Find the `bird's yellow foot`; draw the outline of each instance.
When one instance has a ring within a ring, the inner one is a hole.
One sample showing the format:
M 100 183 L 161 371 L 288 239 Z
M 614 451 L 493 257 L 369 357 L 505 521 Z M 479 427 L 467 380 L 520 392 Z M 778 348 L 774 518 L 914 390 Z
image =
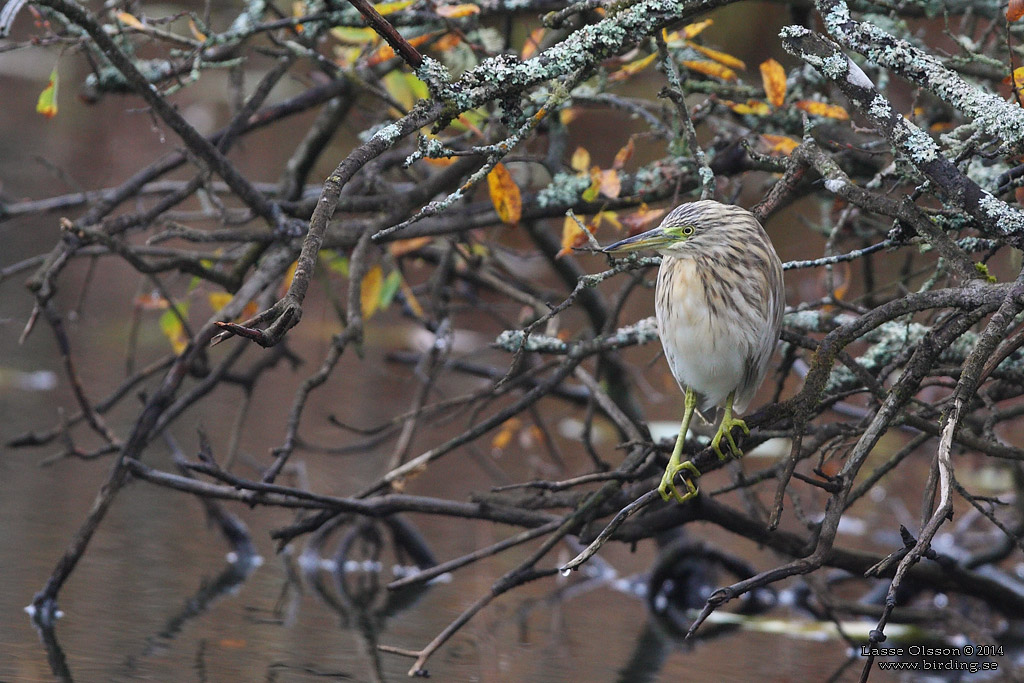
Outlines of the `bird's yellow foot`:
M 720 443 L 724 435 L 732 456 L 736 458 L 740 458 L 744 455 L 735 442 L 731 434 L 732 428 L 737 426 L 741 428 L 746 435 L 750 435 L 750 430 L 742 419 L 733 417 L 730 413 L 732 411 L 727 411 L 717 432 L 711 442 L 712 448 L 721 460 L 727 460 L 729 456 L 723 453 Z
M 661 483 L 658 488 L 659 493 L 665 501 L 675 498 L 680 504 L 697 496 L 698 489 L 694 482 L 702 474 L 690 460 L 674 465 L 670 463 L 663 476 Z M 686 494 L 680 494 L 674 482 L 676 475 L 686 469 L 691 476 L 684 476 L 683 481 L 687 489 Z

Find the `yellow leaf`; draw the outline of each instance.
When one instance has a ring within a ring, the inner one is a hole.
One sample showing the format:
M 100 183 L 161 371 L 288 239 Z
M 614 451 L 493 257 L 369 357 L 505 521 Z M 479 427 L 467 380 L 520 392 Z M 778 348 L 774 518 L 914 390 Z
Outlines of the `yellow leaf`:
M 767 98 L 772 105 L 779 108 L 783 105 L 787 87 L 786 84 L 786 75 L 784 70 L 780 63 L 773 59 L 770 59 L 760 64 L 760 69 L 763 85 Z
M 733 56 L 726 53 L 708 48 L 691 42 L 687 42 L 688 46 L 712 60 L 727 67 L 734 69 L 745 69 L 746 65 L 743 61 Z
M 593 166 L 589 173 L 591 181 L 591 184 L 582 194 L 580 198 L 587 202 L 592 202 L 596 200 L 601 187 L 601 171 L 597 166 Z
M 578 116 L 580 112 L 579 108 L 571 107 L 563 109 L 559 112 L 559 120 L 562 125 L 569 126 Z
M 492 449 L 497 450 L 501 450 L 508 446 L 519 427 L 521 423 L 520 419 L 513 417 L 508 420 L 503 424 L 495 435 L 492 440 Z
M 168 309 L 161 315 L 158 322 L 161 330 L 170 342 L 175 353 L 180 354 L 184 351 L 188 344 L 189 340 L 185 332 L 184 326 L 181 319 L 187 316 L 188 307 L 187 302 L 180 303 L 175 306 L 177 313 L 173 310 Z
M 460 4 L 456 5 L 442 5 L 436 8 L 437 14 L 442 17 L 451 19 L 464 17 L 480 13 L 480 7 L 473 4 Z
M 145 27 L 143 23 L 133 15 L 127 12 L 119 12 L 114 16 L 123 24 L 131 28 L 138 30 L 145 30 Z
M 580 227 L 576 219 L 570 216 L 566 216 L 563 225 L 561 244 L 562 248 L 556 255 L 556 259 L 572 253 L 573 249 L 584 245 L 588 241 L 584 232 Z
M 396 0 L 389 2 L 383 2 L 374 4 L 374 8 L 383 16 L 399 11 L 408 7 L 415 3 L 418 0 Z
M 691 39 L 696 36 L 709 26 L 713 24 L 713 20 L 707 19 L 702 21 L 687 25 L 682 29 L 684 38 Z
M 767 103 L 756 100 L 749 100 L 745 103 L 736 103 L 722 100 L 731 110 L 738 114 L 745 115 L 766 116 L 771 113 L 771 108 Z
M 635 151 L 635 145 L 633 137 L 631 136 L 626 145 L 621 148 L 616 154 L 611 168 L 618 170 L 622 169 L 633 155 Z
M 289 267 L 285 273 L 280 286 L 279 291 L 280 296 L 283 297 L 287 292 L 290 287 L 297 268 L 297 261 L 294 261 Z
M 208 295 L 208 301 L 210 306 L 214 311 L 218 311 L 228 304 L 233 298 L 232 294 L 225 292 L 215 292 Z
M 350 45 L 364 45 L 368 43 L 375 43 L 378 39 L 378 34 L 371 28 L 335 27 L 330 30 L 331 35 L 340 42 Z
M 524 60 L 531 58 L 538 50 L 545 31 L 544 27 L 533 30 L 529 35 L 524 43 L 520 57 Z
M 770 146 L 769 153 L 774 153 L 778 152 L 787 156 L 801 143 L 799 141 L 787 136 L 767 134 L 761 134 L 761 138 L 767 142 Z
M 696 61 L 686 60 L 681 63 L 686 68 L 699 73 L 729 81 L 736 80 L 737 76 L 733 70 L 718 63 L 713 61 Z
M 589 152 L 583 147 L 577 147 L 572 156 L 570 163 L 571 168 L 581 174 L 586 173 L 591 165 L 591 158 Z
M 375 313 L 379 306 L 380 300 L 380 296 L 383 283 L 383 275 L 381 265 L 374 265 L 366 274 L 362 280 L 360 294 L 361 309 L 364 320 L 368 319 Z
M 292 13 L 292 17 L 295 18 L 305 16 L 306 12 L 306 4 L 304 0 L 293 0 L 291 5 Z M 295 25 L 295 30 L 300 33 L 304 31 L 304 26 L 300 23 Z
M 812 115 L 844 120 L 849 118 L 847 111 L 841 106 L 816 101 L 806 100 L 802 100 L 795 103 L 797 108 Z
M 1016 21 L 1022 17 L 1024 17 L 1024 0 L 1010 0 L 1006 14 L 1007 21 L 1012 22 Z
M 58 112 L 57 99 L 57 94 L 59 82 L 58 68 L 54 67 L 49 78 L 48 84 L 40 94 L 37 101 L 36 111 L 51 120 Z
M 608 79 L 611 82 L 624 80 L 644 69 L 652 63 L 657 56 L 657 53 L 652 53 L 646 57 L 626 63 L 619 69 L 610 75 Z
M 621 222 L 619 221 L 617 212 L 609 210 L 603 210 L 597 214 L 591 222 L 592 227 L 590 232 L 594 232 L 599 226 L 605 222 L 608 222 L 618 230 L 621 231 L 623 226 Z
M 621 182 L 617 170 L 611 169 L 601 171 L 600 180 L 600 193 L 605 196 L 612 199 L 617 198 L 621 192 Z
M 506 167 L 499 162 L 487 175 L 489 191 L 492 202 L 499 217 L 505 224 L 517 224 L 521 216 L 522 204 L 520 191 Z
M 188 25 L 191 32 L 196 39 L 204 43 L 207 39 L 207 35 L 200 31 L 194 20 L 190 17 L 188 20 Z

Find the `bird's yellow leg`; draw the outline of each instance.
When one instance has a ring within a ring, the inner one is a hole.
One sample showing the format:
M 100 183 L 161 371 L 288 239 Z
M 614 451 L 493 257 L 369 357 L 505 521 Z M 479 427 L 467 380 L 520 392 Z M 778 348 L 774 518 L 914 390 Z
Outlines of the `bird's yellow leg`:
M 742 419 L 733 416 L 732 409 L 734 398 L 734 392 L 730 392 L 726 401 L 723 418 L 716 434 L 711 442 L 711 446 L 722 461 L 726 460 L 729 456 L 725 455 L 720 447 L 720 443 L 724 435 L 728 445 L 732 456 L 736 458 L 741 458 L 743 454 L 736 444 L 731 434 L 732 428 L 738 426 L 743 430 L 745 434 L 749 435 L 750 430 Z
M 665 501 L 674 498 L 681 503 L 691 499 L 697 495 L 698 490 L 693 481 L 702 474 L 691 461 L 680 462 L 683 447 L 689 424 L 697 404 L 696 394 L 688 387 L 685 392 L 684 407 L 684 414 L 679 433 L 670 460 L 658 489 L 661 496 Z M 683 470 L 687 470 L 691 475 L 683 479 L 687 489 L 686 494 L 680 494 L 676 487 L 674 479 Z

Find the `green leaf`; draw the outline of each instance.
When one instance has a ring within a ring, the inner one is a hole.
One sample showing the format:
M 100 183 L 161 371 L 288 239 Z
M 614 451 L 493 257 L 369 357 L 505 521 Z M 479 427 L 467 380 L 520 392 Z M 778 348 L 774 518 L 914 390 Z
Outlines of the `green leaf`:
M 389 307 L 402 282 L 402 277 L 400 271 L 394 269 L 387 276 L 381 288 L 380 295 L 380 308 L 383 310 Z

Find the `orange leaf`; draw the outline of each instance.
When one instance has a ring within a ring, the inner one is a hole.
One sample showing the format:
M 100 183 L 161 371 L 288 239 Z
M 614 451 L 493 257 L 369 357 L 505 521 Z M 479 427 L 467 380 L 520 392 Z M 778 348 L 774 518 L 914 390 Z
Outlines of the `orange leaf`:
M 600 182 L 600 193 L 605 196 L 612 199 L 617 198 L 621 192 L 621 182 L 617 170 L 611 169 L 601 171 Z
M 667 213 L 667 209 L 650 209 L 644 202 L 637 211 L 623 217 L 621 220 L 622 225 L 627 228 L 628 234 L 631 236 L 644 231 L 661 218 Z
M 1024 0 L 1010 0 L 1008 6 L 1006 14 L 1007 21 L 1012 22 L 1016 21 L 1022 17 L 1024 17 Z
M 375 66 L 390 59 L 395 57 L 395 53 L 392 47 L 385 43 L 380 46 L 367 60 L 367 66 Z M 408 39 L 408 43 L 413 47 L 417 47 L 431 39 L 436 34 L 425 34 Z
M 388 250 L 393 257 L 398 258 L 407 254 L 413 252 L 430 243 L 433 238 L 429 236 L 419 237 L 395 241 L 388 245 Z
M 766 134 L 761 134 L 762 139 L 769 144 L 768 153 L 773 154 L 778 153 L 787 156 L 789 156 L 795 148 L 799 146 L 800 142 L 790 137 L 786 136 Z
M 119 12 L 114 16 L 123 24 L 129 27 L 141 31 L 146 29 L 142 22 L 133 15 L 127 12 Z
M 733 56 L 726 53 L 708 48 L 691 42 L 687 42 L 688 46 L 712 60 L 727 67 L 734 69 L 745 69 L 746 65 L 743 61 Z
M 591 158 L 589 152 L 583 147 L 577 147 L 571 158 L 570 163 L 571 168 L 581 174 L 587 172 L 591 164 Z
M 847 111 L 841 106 L 817 101 L 801 100 L 794 104 L 797 108 L 812 115 L 844 120 L 849 118 Z
M 362 280 L 360 291 L 360 299 L 362 315 L 364 319 L 368 319 L 375 313 L 379 306 L 380 302 L 380 295 L 384 280 L 381 266 L 379 264 L 372 267 L 365 275 Z
M 525 40 L 521 54 L 521 59 L 524 60 L 528 59 L 534 55 L 538 51 L 540 43 L 546 30 L 542 27 L 533 30 Z
M 194 20 L 190 17 L 188 20 L 188 25 L 191 32 L 196 39 L 204 43 L 207 40 L 207 36 L 200 31 Z
M 616 154 L 612 165 L 612 169 L 621 170 L 633 155 L 635 151 L 635 146 L 633 137 L 631 136 L 625 146 L 622 147 Z
M 437 14 L 442 17 L 451 19 L 464 17 L 480 13 L 480 7 L 473 4 L 460 4 L 456 5 L 442 5 L 436 8 Z
M 513 417 L 503 423 L 499 430 L 492 439 L 492 449 L 497 450 L 502 450 L 510 443 L 521 423 L 520 419 Z
M 457 46 L 462 40 L 461 36 L 455 33 L 447 33 L 437 40 L 431 47 L 432 50 L 443 53 Z
M 699 73 L 729 81 L 736 80 L 737 76 L 733 70 L 714 61 L 696 61 L 686 60 L 681 63 L 686 68 Z
M 727 105 L 733 111 L 738 114 L 745 115 L 766 116 L 771 113 L 771 108 L 767 103 L 756 100 L 749 100 L 745 103 L 737 103 L 723 100 L 723 103 Z
M 556 259 L 566 255 L 571 254 L 573 249 L 580 247 L 588 242 L 586 234 L 580 227 L 576 219 L 570 216 L 566 216 L 563 225 L 562 238 L 561 242 L 562 248 L 556 255 Z M 596 228 L 596 224 L 588 225 L 588 231 L 593 232 Z
M 760 64 L 760 69 L 763 85 L 767 98 L 772 105 L 779 108 L 783 105 L 786 92 L 786 75 L 784 70 L 780 63 L 773 59 L 770 59 Z
M 520 191 L 506 167 L 499 162 L 487 175 L 489 191 L 492 202 L 499 217 L 505 224 L 516 224 L 521 217 L 522 203 Z
M 787 156 L 801 143 L 799 141 L 787 136 L 767 134 L 761 134 L 761 138 L 771 145 L 768 153 L 774 153 L 778 152 Z

